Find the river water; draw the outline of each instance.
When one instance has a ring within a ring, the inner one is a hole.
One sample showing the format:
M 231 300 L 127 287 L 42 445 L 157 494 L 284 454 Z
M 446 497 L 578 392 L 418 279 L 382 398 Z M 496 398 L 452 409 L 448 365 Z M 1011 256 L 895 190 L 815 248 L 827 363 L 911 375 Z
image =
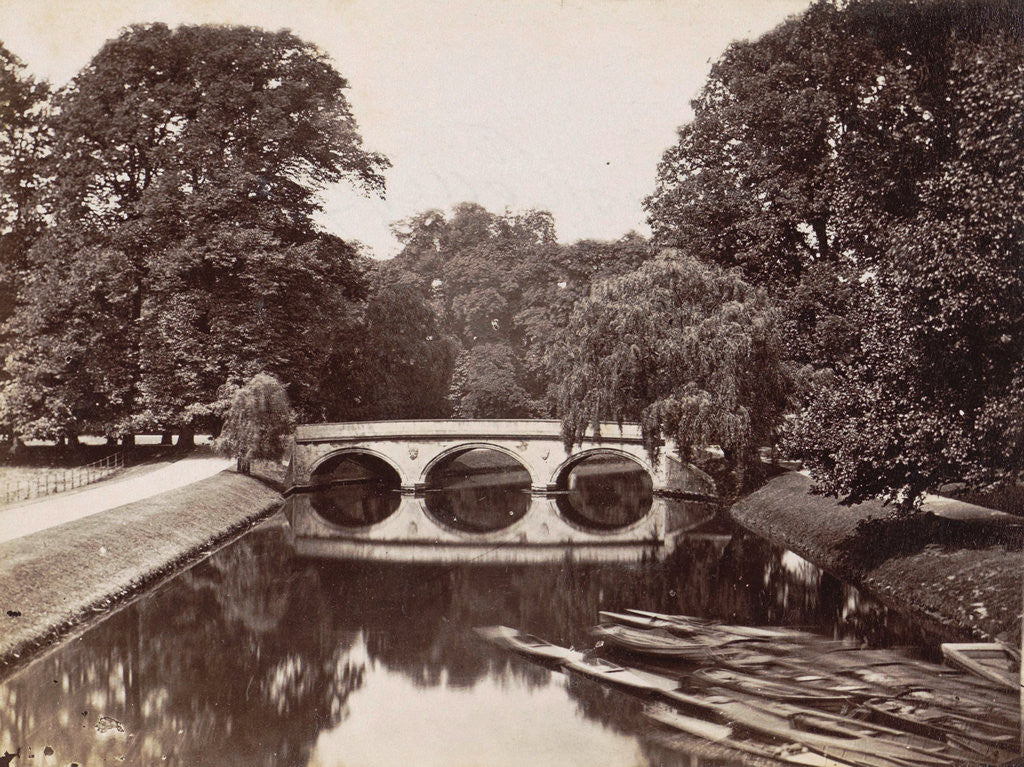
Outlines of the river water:
M 927 648 L 927 642 L 906 621 L 798 558 L 716 519 L 691 530 L 665 559 L 628 564 L 450 565 L 419 565 L 301 558 L 293 549 L 282 513 L 27 666 L 0 685 L 0 753 L 22 748 L 16 767 L 59 765 L 291 765 L 315 767 L 541 765 L 596 767 L 723 764 L 664 749 L 651 734 L 635 699 L 585 680 L 542 669 L 480 641 L 473 627 L 504 623 L 577 648 L 594 646 L 588 633 L 601 611 L 637 608 L 718 618 L 738 623 L 806 626 L 833 637 L 851 637 L 871 646 L 912 645 Z

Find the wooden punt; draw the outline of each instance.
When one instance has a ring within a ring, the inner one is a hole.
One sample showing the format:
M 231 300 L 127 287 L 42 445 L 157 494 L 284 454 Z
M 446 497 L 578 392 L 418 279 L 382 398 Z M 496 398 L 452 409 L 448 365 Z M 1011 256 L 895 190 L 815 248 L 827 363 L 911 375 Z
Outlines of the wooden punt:
M 725 655 L 731 640 L 697 635 L 683 637 L 661 629 L 639 629 L 617 624 L 601 624 L 592 630 L 593 634 L 612 648 L 646 656 L 686 661 L 690 663 L 708 663 L 713 662 Z
M 512 651 L 546 663 L 560 664 L 564 660 L 582 657 L 584 653 L 568 648 L 564 648 L 537 637 L 506 626 L 500 626 L 479 627 L 474 630 L 480 637 L 492 643 Z
M 679 686 L 679 680 L 673 678 L 619 665 L 600 658 L 583 656 L 576 658 L 568 658 L 561 663 L 563 668 L 603 682 L 626 688 L 637 693 L 655 693 L 667 690 L 673 690 Z
M 661 629 L 680 636 L 686 637 L 706 634 L 708 629 L 708 623 L 690 625 L 678 622 L 652 617 L 648 615 L 629 613 L 620 613 L 608 611 L 600 611 L 599 615 L 601 619 L 613 623 L 639 629 Z
M 866 694 L 857 688 L 847 689 L 830 687 L 834 682 L 823 677 L 806 678 L 804 682 L 780 681 L 729 669 L 715 668 L 707 668 L 696 671 L 693 676 L 704 684 L 722 687 L 750 695 L 793 704 L 816 706 L 826 710 L 841 710 L 854 702 L 856 695 Z
M 1020 733 L 1017 726 L 965 715 L 928 706 L 922 706 L 895 700 L 878 699 L 866 702 L 859 709 L 860 714 L 871 721 L 899 728 L 907 732 L 918 734 L 937 740 L 948 739 L 952 736 L 973 751 L 982 755 L 991 763 L 996 764 L 1008 761 L 1015 753 L 1019 753 Z
M 1021 689 L 1020 655 L 1014 656 L 1004 645 L 997 643 L 945 643 L 940 646 L 944 659 L 950 665 L 976 675 L 981 678 L 1011 690 L 1017 691 Z
M 850 767 L 850 762 L 839 761 L 811 751 L 778 745 L 773 746 L 738 736 L 732 726 L 713 723 L 703 719 L 687 716 L 672 708 L 662 705 L 656 705 L 645 708 L 645 715 L 652 720 L 678 731 L 745 753 L 753 754 L 762 758 L 787 764 L 806 765 L 813 767 Z
M 662 698 L 688 711 L 711 715 L 718 723 L 728 723 L 735 728 L 789 743 L 796 743 L 818 753 L 840 761 L 861 767 L 944 767 L 954 764 L 985 764 L 963 748 L 891 728 L 816 710 L 776 702 L 767 708 L 755 698 L 731 690 L 717 689 L 701 696 L 676 690 L 666 690 L 659 692 Z
M 816 634 L 800 629 L 781 627 L 761 627 L 727 624 L 692 616 L 667 614 L 633 609 L 629 609 L 628 613 L 658 621 L 680 628 L 697 632 L 710 629 L 740 638 L 768 641 L 780 639 L 821 639 Z

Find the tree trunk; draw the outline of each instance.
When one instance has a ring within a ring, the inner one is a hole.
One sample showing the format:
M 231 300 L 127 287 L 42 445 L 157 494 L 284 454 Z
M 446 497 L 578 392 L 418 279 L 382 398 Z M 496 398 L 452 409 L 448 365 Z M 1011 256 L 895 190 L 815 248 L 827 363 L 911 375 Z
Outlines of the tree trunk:
M 160 446 L 169 446 L 173 444 L 173 433 L 170 431 L 163 431 L 161 434 L 161 439 Z
M 251 468 L 251 463 L 248 458 L 238 457 L 236 460 L 236 469 L 239 473 L 247 475 L 250 474 Z
M 106 439 L 106 443 L 105 443 L 107 447 L 114 447 L 118 446 L 118 438 L 111 436 L 107 436 Z
M 121 446 L 126 449 L 131 449 L 135 447 L 135 434 L 127 434 L 122 437 Z
M 189 449 L 195 447 L 194 433 L 194 429 L 190 427 L 182 427 L 179 432 L 177 447 Z

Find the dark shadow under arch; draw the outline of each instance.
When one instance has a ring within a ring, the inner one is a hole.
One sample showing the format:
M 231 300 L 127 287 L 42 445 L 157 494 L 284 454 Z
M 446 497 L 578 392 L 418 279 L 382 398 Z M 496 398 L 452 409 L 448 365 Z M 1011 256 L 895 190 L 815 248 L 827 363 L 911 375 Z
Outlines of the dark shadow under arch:
M 447 451 L 430 462 L 424 472 L 424 501 L 427 512 L 444 526 L 468 533 L 487 533 L 507 528 L 526 515 L 530 503 L 531 474 L 521 461 L 505 450 L 486 445 L 472 444 Z
M 649 471 L 637 458 L 620 451 L 599 448 L 574 456 L 560 468 L 555 478 L 556 504 L 561 515 L 571 524 L 589 530 L 612 531 L 627 527 L 643 519 L 653 506 L 653 480 Z
M 312 469 L 310 482 L 313 486 L 309 502 L 318 515 L 333 525 L 348 528 L 359 528 L 374 525 L 391 516 L 400 504 L 401 475 L 392 464 L 380 456 L 366 450 L 350 449 L 328 455 Z

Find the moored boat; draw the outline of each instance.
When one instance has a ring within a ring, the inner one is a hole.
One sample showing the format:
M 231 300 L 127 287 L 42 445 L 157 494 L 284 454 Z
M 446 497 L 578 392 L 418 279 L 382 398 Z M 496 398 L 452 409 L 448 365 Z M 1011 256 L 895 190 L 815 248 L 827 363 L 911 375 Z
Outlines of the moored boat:
M 582 658 L 584 653 L 578 651 L 553 644 L 533 635 L 505 626 L 497 626 L 479 627 L 474 630 L 481 638 L 504 648 L 543 662 L 556 665 L 567 659 Z
M 696 671 L 693 677 L 710 686 L 718 686 L 751 695 L 792 704 L 817 706 L 825 710 L 840 710 L 854 702 L 858 695 L 862 696 L 866 693 L 861 689 L 847 685 L 840 681 L 816 677 L 801 682 L 789 681 L 780 681 L 729 669 L 708 668 Z
M 617 624 L 601 624 L 592 630 L 594 635 L 612 648 L 641 655 L 685 661 L 691 663 L 709 663 L 725 656 L 729 640 L 698 635 L 683 637 L 661 629 L 639 629 Z
M 653 693 L 676 689 L 680 680 L 619 665 L 600 658 L 582 656 L 578 658 L 570 658 L 563 661 L 561 665 L 564 668 L 600 681 L 626 688 L 634 692 L 643 693 Z
M 1021 686 L 1020 656 L 1012 653 L 1004 645 L 997 643 L 943 643 L 940 648 L 948 664 L 1011 690 L 1019 690 Z
M 755 755 L 762 758 L 787 764 L 806 765 L 813 767 L 850 767 L 850 763 L 836 760 L 792 744 L 786 746 L 772 745 L 742 737 L 731 726 L 718 724 L 694 717 L 687 716 L 672 708 L 662 705 L 656 705 L 645 708 L 645 715 L 652 720 L 670 728 L 742 753 Z

